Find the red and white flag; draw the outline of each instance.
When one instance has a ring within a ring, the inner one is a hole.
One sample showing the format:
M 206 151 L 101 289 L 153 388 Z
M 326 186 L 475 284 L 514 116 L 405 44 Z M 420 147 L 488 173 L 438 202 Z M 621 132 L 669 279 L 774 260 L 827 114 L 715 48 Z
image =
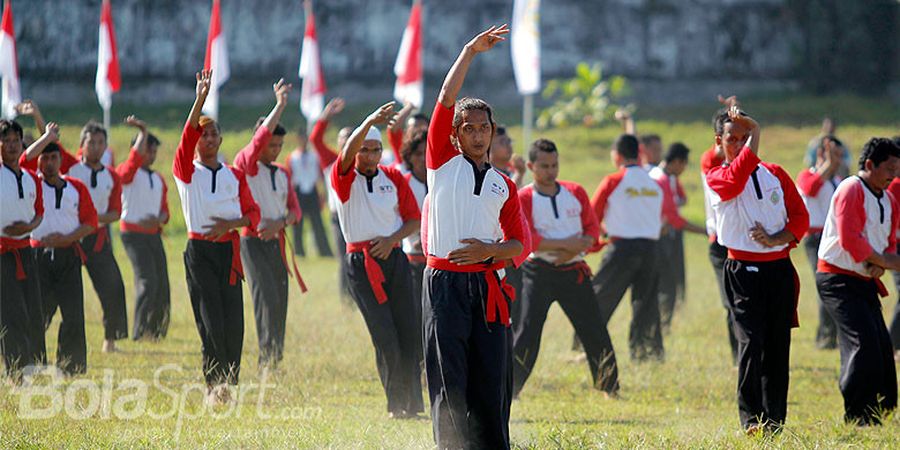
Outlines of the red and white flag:
M 4 7 L 2 19 L 2 26 L 0 26 L 0 76 L 2 76 L 2 112 L 2 116 L 8 119 L 12 119 L 16 117 L 16 105 L 21 102 L 21 94 L 19 82 L 16 48 L 15 43 L 15 34 L 11 4 L 11 0 L 7 0 Z
M 207 43 L 204 66 L 204 70 L 212 70 L 212 81 L 209 93 L 202 111 L 214 119 L 218 118 L 219 101 L 218 90 L 230 77 L 230 72 L 227 48 L 224 31 L 221 24 L 220 5 L 220 0 L 213 0 Z
M 304 2 L 306 21 L 302 45 L 298 74 L 302 80 L 300 106 L 301 112 L 310 124 L 320 116 L 324 106 L 324 96 L 326 92 L 326 87 L 319 56 L 319 50 L 315 24 L 311 1 Z
M 110 109 L 112 94 L 120 90 L 121 80 L 111 8 L 110 0 L 103 0 L 101 10 L 98 47 L 98 60 L 95 84 L 95 88 L 100 105 L 106 110 Z
M 530 95 L 539 92 L 541 84 L 539 19 L 540 0 L 515 0 L 513 14 L 511 31 L 510 36 L 513 68 L 518 90 L 523 95 Z
M 397 78 L 394 89 L 394 98 L 403 103 L 408 102 L 421 109 L 423 105 L 424 87 L 424 82 L 422 60 L 422 24 L 421 20 L 422 8 L 420 0 L 415 0 L 413 4 L 408 22 L 403 34 L 400 48 L 394 69 L 395 74 Z

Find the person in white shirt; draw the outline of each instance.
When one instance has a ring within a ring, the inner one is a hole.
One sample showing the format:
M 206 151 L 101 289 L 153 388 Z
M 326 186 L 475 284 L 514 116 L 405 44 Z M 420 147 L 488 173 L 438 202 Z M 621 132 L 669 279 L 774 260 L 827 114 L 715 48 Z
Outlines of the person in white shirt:
M 155 136 L 147 131 L 147 124 L 133 116 L 126 118 L 127 124 L 139 130 L 132 142 L 132 147 L 127 159 L 117 167 L 116 171 L 122 182 L 122 216 L 120 220 L 120 238 L 133 267 L 135 298 L 132 338 L 136 340 L 146 339 L 158 340 L 166 336 L 170 319 L 170 289 L 166 255 L 162 240 L 162 228 L 169 220 L 170 216 L 167 198 L 168 188 L 164 176 L 152 169 L 161 142 Z
M 207 402 L 213 404 L 227 403 L 232 398 L 228 385 L 237 385 L 240 372 L 244 330 L 242 281 L 244 275 L 240 254 L 240 240 L 236 229 L 243 227 L 256 228 L 260 222 L 260 210 L 253 198 L 243 172 L 219 162 L 219 148 L 222 142 L 219 126 L 214 119 L 200 115 L 210 88 L 212 72 L 205 70 L 196 74 L 196 97 L 182 134 L 173 162 L 173 170 L 188 234 L 188 239 L 184 259 L 188 290 L 201 343 L 203 358 L 202 369 L 207 386 Z
M 843 146 L 834 136 L 824 136 L 819 143 L 815 165 L 800 172 L 796 179 L 796 184 L 809 213 L 810 219 L 810 226 L 803 242 L 805 252 L 814 274 L 818 261 L 817 254 L 828 210 L 833 194 L 842 180 L 840 174 L 847 172 L 843 167 Z M 819 349 L 837 349 L 837 330 L 836 325 L 819 297 L 818 301 L 819 321 L 816 333 L 816 344 Z
M 35 172 L 19 167 L 19 158 L 23 152 L 23 129 L 17 121 L 2 119 L 0 123 L 0 152 L 2 159 L 0 170 L 0 204 L 0 298 L 0 331 L 0 349 L 5 367 L 5 374 L 15 383 L 22 381 L 23 371 L 29 364 L 41 364 L 44 352 L 44 336 L 40 286 L 33 249 L 29 247 L 29 233 L 41 224 L 44 213 L 42 184 Z M 56 128 L 50 128 L 48 136 L 41 138 L 46 141 L 56 140 Z
M 318 183 L 322 178 L 323 173 L 317 153 L 310 149 L 310 145 L 305 133 L 302 129 L 297 131 L 298 146 L 287 156 L 286 165 L 291 176 L 291 184 L 297 197 L 302 214 L 300 221 L 292 226 L 294 239 L 293 244 L 293 252 L 300 256 L 306 256 L 303 234 L 304 224 L 310 224 L 319 256 L 324 257 L 333 257 L 333 252 L 328 239 L 321 215 L 322 199 L 324 194 L 319 192 Z
M 885 323 L 879 298 L 889 295 L 880 279 L 886 270 L 900 270 L 900 258 L 896 251 L 897 242 L 896 231 L 900 222 L 900 204 L 887 189 L 900 168 L 900 147 L 887 138 L 872 138 L 864 146 L 861 153 L 857 175 L 849 177 L 840 183 L 833 196 L 826 217 L 819 248 L 816 284 L 821 299 L 837 326 L 841 365 L 839 387 L 844 400 L 845 421 L 858 425 L 878 425 L 897 405 L 897 378 L 890 336 Z

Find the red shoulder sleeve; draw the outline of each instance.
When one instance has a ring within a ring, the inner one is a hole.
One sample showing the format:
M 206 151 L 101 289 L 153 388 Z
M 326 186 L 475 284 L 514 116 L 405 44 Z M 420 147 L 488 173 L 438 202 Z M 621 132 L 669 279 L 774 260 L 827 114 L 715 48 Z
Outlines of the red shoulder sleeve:
M 267 146 L 273 133 L 264 125 L 259 125 L 250 142 L 242 149 L 238 153 L 234 161 L 234 166 L 249 176 L 256 176 L 258 172 L 258 167 L 257 163 L 262 152 Z
M 98 228 L 98 215 L 87 188 L 81 181 L 73 177 L 64 177 L 64 179 L 74 187 L 78 193 L 79 197 L 79 204 L 78 208 L 79 222 L 83 225 L 88 225 L 95 229 Z
M 752 152 L 749 147 L 744 147 L 733 161 L 728 166 L 715 166 L 710 168 L 706 175 L 707 185 L 719 196 L 722 201 L 727 201 L 732 199 L 739 195 L 745 187 L 748 179 L 759 164 L 761 162 L 757 155 Z
M 61 158 L 60 173 L 64 174 L 68 173 L 69 169 L 80 162 L 80 147 L 79 149 L 79 153 L 77 157 L 72 155 L 60 142 L 56 142 L 60 147 Z
M 526 222 L 529 228 L 531 236 L 531 248 L 526 249 L 527 254 L 528 253 L 534 252 L 540 245 L 543 238 L 534 226 L 533 213 L 533 185 L 527 185 L 518 191 L 518 195 L 523 218 Z
M 523 252 L 517 256 L 511 259 L 515 267 L 520 266 L 527 258 L 533 245 L 531 239 L 531 234 L 526 223 L 527 221 L 522 212 L 516 185 L 512 180 L 504 176 L 509 192 L 508 197 L 501 209 L 499 218 L 500 226 L 503 232 L 505 241 L 514 240 L 519 241 L 523 246 Z
M 897 177 L 891 182 L 887 189 L 893 196 L 896 201 L 900 202 L 900 177 Z
M 706 175 L 711 168 L 718 165 L 721 165 L 721 161 L 717 160 L 715 153 L 715 143 L 708 150 L 701 155 L 700 163 L 701 167 L 701 174 Z
M 136 149 L 132 148 L 129 153 L 128 157 L 125 162 L 118 165 L 115 170 L 121 180 L 122 184 L 126 185 L 131 184 L 137 171 L 143 165 L 143 159 Z
M 349 170 L 343 174 L 340 173 L 340 164 L 333 164 L 330 176 L 332 189 L 337 195 L 339 200 L 343 203 L 347 202 L 349 199 L 353 182 L 355 180 L 357 173 L 355 169 L 355 159 Z
M 251 223 L 249 227 L 250 228 L 255 230 L 258 226 L 261 219 L 261 215 L 259 207 L 253 198 L 248 184 L 244 172 L 234 167 L 230 167 L 230 169 L 238 180 L 239 184 L 239 201 L 242 215 L 249 218 Z
M 332 148 L 327 145 L 324 140 L 325 135 L 329 122 L 323 120 L 319 120 L 315 124 L 309 137 L 309 140 L 318 156 L 321 169 L 324 170 L 330 165 L 336 161 L 338 157 L 338 153 Z
M 897 245 L 897 239 L 896 234 L 897 230 L 900 225 L 900 205 L 896 196 L 888 190 L 888 197 L 890 200 L 892 210 L 891 219 L 891 224 L 890 233 L 888 239 L 888 246 L 883 252 L 892 254 L 896 253 Z
M 26 169 L 22 168 L 21 170 L 25 171 L 33 180 L 35 184 L 36 188 L 36 197 L 33 206 L 35 211 L 35 215 L 43 215 L 44 213 L 43 199 L 42 190 L 43 190 L 42 183 L 40 179 L 33 171 Z
M 437 102 L 435 106 L 427 135 L 426 156 L 426 167 L 433 170 L 440 168 L 443 164 L 459 154 L 450 140 L 454 111 L 453 107 L 448 108 Z
M 668 175 L 662 178 L 654 180 L 658 184 L 661 189 L 663 194 L 662 211 L 662 217 L 667 223 L 677 230 L 680 230 L 684 228 L 686 221 L 680 215 L 676 204 L 674 200 L 674 196 L 668 181 Z
M 107 167 L 113 182 L 113 187 L 110 194 L 107 211 L 115 211 L 121 214 L 122 206 L 122 183 L 116 171 L 111 167 Z
M 805 169 L 798 174 L 797 179 L 797 186 L 800 192 L 808 197 L 815 197 L 824 184 L 824 179 L 817 173 L 813 170 L 809 169 Z
M 173 175 L 184 183 L 190 183 L 192 179 L 192 175 L 194 171 L 193 160 L 197 143 L 202 133 L 202 129 L 199 125 L 195 128 L 191 127 L 189 122 L 186 122 L 173 161 Z
M 599 225 L 603 223 L 606 207 L 609 197 L 615 190 L 625 175 L 625 168 L 609 175 L 603 179 L 591 199 L 591 206 Z M 601 225 L 601 232 L 604 231 Z
M 781 167 L 775 164 L 767 163 L 763 163 L 763 166 L 773 173 L 779 180 L 784 194 L 784 199 L 787 216 L 787 223 L 785 227 L 794 237 L 797 242 L 807 233 L 809 226 L 809 216 L 808 211 L 790 175 Z
M 401 165 L 403 162 L 401 154 L 401 147 L 402 149 L 404 130 L 402 129 L 392 129 L 388 131 L 388 140 L 394 154 L 396 164 Z
M 849 253 L 855 262 L 862 262 L 873 253 L 873 249 L 863 234 L 866 221 L 863 186 L 859 183 L 847 184 L 835 193 L 833 209 L 839 241 L 842 248 Z
M 422 216 L 419 206 L 406 178 L 399 171 L 392 167 L 379 166 L 379 169 L 384 171 L 385 175 L 390 179 L 397 188 L 398 196 L 398 205 L 400 216 L 404 222 L 412 220 L 421 220 Z

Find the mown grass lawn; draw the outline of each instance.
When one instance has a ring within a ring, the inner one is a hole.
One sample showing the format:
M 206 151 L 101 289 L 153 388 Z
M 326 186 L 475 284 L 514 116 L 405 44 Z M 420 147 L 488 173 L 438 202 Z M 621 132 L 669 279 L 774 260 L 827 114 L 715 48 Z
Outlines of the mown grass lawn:
M 375 370 L 373 350 L 360 314 L 338 300 L 335 260 L 312 257 L 299 262 L 310 291 L 302 296 L 294 284 L 291 289 L 285 359 L 277 372 L 264 374 L 258 370 L 255 326 L 249 293 L 245 290 L 245 337 L 241 385 L 248 389 L 233 407 L 210 410 L 202 405 L 199 342 L 186 290 L 181 255 L 185 242 L 184 226 L 169 166 L 188 106 L 139 109 L 163 142 L 157 168 L 167 175 L 173 220 L 165 232 L 172 292 L 172 322 L 168 338 L 158 343 L 123 341 L 119 354 L 101 354 L 101 308 L 85 273 L 85 292 L 89 374 L 54 385 L 42 378 L 42 393 L 0 387 L 0 447 L 262 447 L 427 448 L 433 445 L 429 419 L 399 421 L 387 419 L 384 397 Z M 746 448 L 762 445 L 790 448 L 824 448 L 845 447 L 900 448 L 900 419 L 895 415 L 882 427 L 858 428 L 842 424 L 842 400 L 837 387 L 839 357 L 837 351 L 816 350 L 813 342 L 817 315 L 813 276 L 800 250 L 793 253 L 801 278 L 801 327 L 793 332 L 788 420 L 785 432 L 777 437 L 750 439 L 740 435 L 735 397 L 736 370 L 731 366 L 722 307 L 708 259 L 706 237 L 690 236 L 686 239 L 688 296 L 665 340 L 666 362 L 635 364 L 627 357 L 627 332 L 631 311 L 624 301 L 611 320 L 610 331 L 619 354 L 622 398 L 610 401 L 591 388 L 587 364 L 572 362 L 571 328 L 558 306 L 551 310 L 535 371 L 519 400 L 513 403 L 511 432 L 514 445 L 523 448 L 619 448 L 623 447 Z M 757 111 L 762 127 L 761 155 L 797 174 L 808 140 L 818 132 L 818 121 L 825 113 L 839 118 L 839 135 L 857 156 L 862 143 L 870 136 L 900 134 L 898 106 L 882 101 L 851 98 L 810 99 L 762 98 L 744 101 L 749 113 Z M 646 111 L 651 120 L 639 121 L 639 131 L 660 133 L 666 143 L 682 140 L 692 149 L 692 165 L 683 178 L 690 201 L 683 213 L 696 222 L 702 221 L 702 194 L 697 161 L 712 139 L 708 122 L 716 104 Z M 619 128 L 613 126 L 590 130 L 573 128 L 534 134 L 556 140 L 561 152 L 562 177 L 583 183 L 591 193 L 603 176 L 612 170 L 607 151 Z M 224 152 L 231 157 L 249 138 L 249 125 L 270 106 L 226 108 Z M 94 112 L 46 109 L 46 117 L 63 123 L 63 142 L 74 151 L 80 124 Z M 117 238 L 115 249 L 128 291 L 129 318 L 133 309 L 131 266 Z M 116 125 L 110 136 L 119 161 L 124 159 L 132 131 Z M 51 396 L 59 397 L 61 408 L 47 418 L 28 418 L 28 414 L 49 406 Z M 362 117 L 363 105 L 345 113 L 338 122 L 349 124 Z M 56 322 L 47 333 L 50 356 L 55 355 Z M 892 311 L 898 296 L 894 291 L 883 303 L 886 316 Z M 516 111 L 501 111 L 501 118 L 514 124 Z M 289 126 L 299 122 L 294 111 L 285 119 Z M 600 256 L 592 255 L 588 260 L 595 269 Z M 128 107 L 118 107 L 115 114 L 125 116 Z M 147 387 L 143 398 L 138 384 Z

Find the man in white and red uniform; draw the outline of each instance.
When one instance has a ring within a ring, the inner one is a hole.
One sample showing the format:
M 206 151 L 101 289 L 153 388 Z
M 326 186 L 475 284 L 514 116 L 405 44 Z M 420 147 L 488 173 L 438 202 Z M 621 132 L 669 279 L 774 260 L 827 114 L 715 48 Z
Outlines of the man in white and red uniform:
M 93 233 L 85 238 L 82 243 L 87 256 L 85 265 L 102 307 L 104 332 L 103 352 L 115 351 L 115 341 L 128 337 L 127 314 L 124 285 L 119 267 L 112 251 L 108 224 L 119 220 L 122 206 L 122 188 L 120 179 L 114 168 L 105 166 L 101 159 L 107 147 L 107 131 L 97 122 L 89 122 L 82 128 L 80 140 L 81 161 L 68 169 L 68 175 L 78 179 L 87 186 L 98 214 L 99 228 Z
M 894 360 L 900 362 L 900 301 L 895 305 L 889 329 L 894 350 Z M 895 178 L 890 184 L 887 190 L 894 196 L 895 200 L 900 201 L 900 178 Z M 893 270 L 893 277 L 896 289 L 900 292 L 900 272 Z M 900 146 L 900 134 L 892 139 L 895 145 Z M 900 228 L 896 231 L 900 235 Z
M 760 134 L 758 124 L 733 105 L 716 118 L 716 144 L 723 147 L 726 163 L 710 169 L 705 178 L 712 192 L 712 205 L 715 211 L 718 242 L 728 249 L 728 257 L 724 266 L 724 281 L 733 317 L 738 346 L 738 404 L 742 428 L 749 434 L 780 430 L 786 418 L 791 328 L 798 325 L 796 311 L 799 283 L 788 253 L 807 232 L 809 217 L 802 200 L 790 176 L 780 166 L 760 161 L 757 155 Z
M 31 246 L 35 248 L 42 303 L 45 330 L 59 308 L 62 318 L 58 334 L 56 363 L 59 369 L 68 375 L 85 373 L 87 369 L 87 354 L 85 338 L 83 292 L 81 267 L 86 258 L 79 242 L 98 227 L 98 219 L 87 187 L 74 177 L 60 175 L 61 148 L 54 143 L 49 143 L 43 149 L 38 161 L 43 182 L 42 191 L 45 208 L 43 220 L 31 233 Z
M 254 306 L 259 350 L 259 367 L 276 367 L 283 357 L 288 301 L 288 276 L 296 276 L 301 290 L 305 291 L 305 286 L 299 276 L 299 272 L 293 274 L 289 268 L 284 229 L 300 220 L 301 214 L 297 198 L 286 169 L 274 163 L 280 153 L 286 131 L 279 123 L 292 86 L 281 80 L 273 86 L 277 103 L 267 117 L 260 119 L 251 142 L 238 153 L 233 165 L 244 173 L 251 192 L 260 209 L 261 218 L 258 230 L 247 226 L 242 230 L 241 253 Z
M 636 136 L 624 134 L 616 138 L 611 155 L 618 171 L 605 177 L 598 187 L 591 200 L 592 208 L 609 242 L 608 249 L 593 280 L 593 285 L 605 322 L 609 321 L 627 289 L 631 288 L 633 314 L 629 335 L 630 356 L 635 360 L 664 359 L 664 353 L 660 321 L 658 294 L 658 241 L 661 230 L 663 205 L 665 199 L 662 189 L 639 163 L 639 145 Z
M 129 116 L 125 122 L 139 130 L 134 139 L 128 158 L 115 169 L 122 182 L 122 215 L 120 221 L 120 234 L 123 246 L 132 264 L 134 276 L 135 302 L 132 335 L 133 340 L 147 339 L 157 340 L 166 336 L 170 319 L 170 290 L 166 255 L 162 240 L 162 227 L 170 218 L 167 196 L 168 189 L 164 177 L 152 169 L 160 142 L 154 135 L 148 132 L 146 124 L 133 116 Z
M 217 122 L 200 114 L 208 93 L 211 81 L 211 70 L 197 73 L 196 97 L 182 134 L 173 163 L 173 170 L 188 234 L 188 240 L 184 256 L 186 279 L 196 324 L 202 342 L 203 372 L 208 387 L 207 402 L 214 404 L 227 403 L 231 398 L 227 384 L 238 384 L 244 331 L 242 287 L 243 271 L 240 254 L 240 241 L 236 229 L 242 227 L 256 228 L 260 220 L 260 211 L 253 198 L 243 172 L 219 162 L 219 148 L 222 141 Z
M 584 188 L 573 182 L 557 180 L 559 171 L 558 152 L 554 142 L 544 139 L 533 142 L 528 155 L 528 168 L 533 174 L 534 182 L 520 190 L 518 194 L 524 215 L 530 226 L 533 247 L 529 258 L 522 266 L 523 279 L 522 298 L 518 301 L 520 316 L 514 319 L 513 393 L 518 396 L 534 366 L 540 347 L 542 331 L 549 309 L 557 300 L 572 324 L 587 354 L 587 359 L 595 388 L 614 395 L 618 387 L 616 362 L 607 328 L 591 285 L 591 272 L 583 256 L 598 243 L 600 228 Z
M 381 135 L 375 125 L 387 123 L 393 116 L 393 103 L 388 103 L 371 114 L 351 135 L 332 169 L 331 180 L 339 204 L 337 210 L 342 231 L 347 243 L 347 266 L 350 291 L 365 321 L 375 348 L 378 372 L 387 398 L 387 410 L 392 418 L 414 417 L 424 410 L 421 394 L 421 373 L 416 350 L 422 337 L 412 298 L 412 280 L 408 260 L 400 246 L 402 240 L 420 227 L 421 214 L 415 198 L 402 174 L 394 168 L 380 165 L 382 149 Z
M 324 108 L 322 113 L 316 122 L 310 134 L 309 140 L 317 154 L 320 166 L 324 174 L 324 181 L 328 206 L 330 213 L 331 230 L 339 265 L 338 275 L 338 287 L 340 299 L 346 303 L 353 304 L 349 297 L 349 290 L 347 276 L 347 261 L 345 257 L 346 251 L 346 244 L 339 221 L 337 211 L 339 203 L 336 198 L 331 183 L 332 166 L 339 156 L 337 151 L 324 142 L 330 119 L 341 112 L 345 106 L 342 98 L 333 98 Z M 349 127 L 345 127 L 338 131 L 337 142 L 338 149 L 342 149 L 353 130 Z
M 687 167 L 690 150 L 682 143 L 676 142 L 670 145 L 661 162 L 652 168 L 648 173 L 659 185 L 664 194 L 663 211 L 664 226 L 658 244 L 659 260 L 667 262 L 659 266 L 659 300 L 661 324 L 664 330 L 669 330 L 676 305 L 684 301 L 684 264 L 683 231 L 706 235 L 706 231 L 704 227 L 689 222 L 681 216 L 679 209 L 686 203 L 686 194 L 678 178 Z
M 496 127 L 490 105 L 480 99 L 464 98 L 457 102 L 457 96 L 472 61 L 477 54 L 490 50 L 509 30 L 504 26 L 490 28 L 470 41 L 464 48 L 446 77 L 431 118 L 426 155 L 427 178 L 430 191 L 426 203 L 425 250 L 427 261 L 423 284 L 423 314 L 425 333 L 425 361 L 435 440 L 439 448 L 509 448 L 509 414 L 512 396 L 512 339 L 510 331 L 509 304 L 514 291 L 506 282 L 503 268 L 507 259 L 514 259 L 516 267 L 522 263 L 530 246 L 530 234 L 523 218 L 515 184 L 488 164 L 491 140 Z
M 44 334 L 40 285 L 33 251 L 29 244 L 29 233 L 41 223 L 44 214 L 42 184 L 35 173 L 19 166 L 19 158 L 23 152 L 23 128 L 15 120 L 0 120 L 0 150 L 3 165 L 0 169 L 0 244 L 0 329 L 0 349 L 5 367 L 5 374 L 15 382 L 21 381 L 23 369 L 30 364 L 42 364 L 44 349 Z M 56 138 L 54 129 L 40 139 L 44 141 Z
M 309 224 L 320 257 L 332 257 L 333 253 L 322 219 L 322 195 L 319 190 L 318 185 L 319 180 L 323 179 L 323 171 L 316 151 L 312 150 L 306 134 L 302 129 L 297 131 L 298 147 L 288 154 L 285 163 L 291 176 L 291 183 L 301 209 L 301 220 L 292 226 L 294 235 L 293 248 L 294 253 L 301 256 L 306 256 L 303 235 L 304 224 Z
M 880 280 L 885 270 L 900 270 L 900 257 L 896 253 L 896 232 L 900 218 L 900 206 L 887 188 L 900 168 L 900 147 L 887 138 L 872 138 L 863 147 L 857 176 L 851 176 L 840 183 L 833 197 L 826 219 L 818 254 L 819 259 L 816 283 L 820 297 L 837 325 L 841 359 L 840 390 L 844 399 L 845 421 L 860 425 L 880 424 L 884 415 L 897 407 L 897 380 L 891 341 L 882 313 L 878 294 L 885 297 L 889 294 Z
M 820 141 L 817 153 L 815 165 L 799 173 L 796 179 L 797 187 L 806 206 L 810 217 L 810 225 L 803 243 L 806 254 L 814 274 L 817 266 L 819 246 L 831 199 L 841 180 L 839 173 L 843 173 L 843 146 L 834 136 L 825 136 Z M 816 334 L 816 344 L 818 348 L 827 349 L 837 348 L 837 330 L 836 325 L 819 297 L 818 301 L 819 321 Z

